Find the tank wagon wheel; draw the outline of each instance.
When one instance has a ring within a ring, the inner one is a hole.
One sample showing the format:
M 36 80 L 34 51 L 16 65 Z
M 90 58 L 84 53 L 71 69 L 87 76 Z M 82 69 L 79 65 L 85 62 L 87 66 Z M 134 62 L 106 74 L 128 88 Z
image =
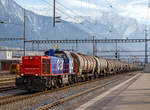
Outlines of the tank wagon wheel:
M 99 77 L 98 73 L 95 73 L 94 76 L 95 79 L 99 78 Z
M 90 76 L 87 78 L 90 80 L 93 78 Z
M 78 79 L 78 82 L 82 82 L 82 78 L 81 75 Z
M 84 77 L 84 81 L 89 81 L 91 77 L 87 75 Z
M 87 77 L 86 75 L 86 81 L 89 81 L 90 80 L 88 75 Z
M 108 77 L 110 75 L 107 75 L 111 73 L 108 72 L 104 74 L 104 77 Z
M 102 78 L 101 77 L 103 78 L 105 74 L 101 71 L 100 72 L 98 75 L 98 78 Z
M 47 87 L 43 89 L 45 90 L 42 91 L 48 91 L 48 88 Z
M 82 80 L 79 82 L 84 82 L 84 78 L 82 76 L 80 80 Z

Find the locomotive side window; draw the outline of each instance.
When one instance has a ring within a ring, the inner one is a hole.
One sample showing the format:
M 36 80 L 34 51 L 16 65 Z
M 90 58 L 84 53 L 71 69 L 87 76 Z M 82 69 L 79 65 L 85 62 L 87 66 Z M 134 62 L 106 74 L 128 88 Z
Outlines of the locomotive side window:
M 42 69 L 44 74 L 49 74 L 50 72 L 50 60 L 48 59 L 42 59 L 42 65 L 43 65 Z

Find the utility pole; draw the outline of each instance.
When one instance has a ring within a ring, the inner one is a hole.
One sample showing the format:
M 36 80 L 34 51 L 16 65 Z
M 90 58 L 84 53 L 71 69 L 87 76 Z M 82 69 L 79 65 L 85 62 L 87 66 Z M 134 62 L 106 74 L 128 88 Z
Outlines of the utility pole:
M 53 27 L 57 26 L 56 25 L 56 23 L 60 23 L 61 22 L 60 18 L 62 17 L 60 16 L 56 16 L 56 0 L 53 0 Z
M 97 42 L 95 42 L 95 56 L 97 56 Z
M 24 8 L 24 57 L 26 54 L 26 10 Z
M 56 25 L 56 0 L 53 0 L 53 27 L 57 26 Z
M 95 36 L 93 36 L 93 56 L 97 56 L 97 44 L 95 40 Z
M 95 36 L 93 36 L 93 57 L 95 53 L 94 50 L 94 42 Z
M 78 43 L 76 39 L 76 46 L 75 44 L 76 48 L 76 53 L 78 50 Z
M 145 28 L 145 64 L 148 64 L 148 59 L 147 48 L 148 44 L 147 46 L 147 30 Z
M 116 42 L 116 48 L 115 57 L 118 61 L 118 51 L 117 40 Z

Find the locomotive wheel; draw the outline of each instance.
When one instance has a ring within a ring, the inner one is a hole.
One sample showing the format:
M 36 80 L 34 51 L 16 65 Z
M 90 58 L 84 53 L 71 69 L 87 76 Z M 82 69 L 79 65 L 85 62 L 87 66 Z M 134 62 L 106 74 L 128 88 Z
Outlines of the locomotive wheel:
M 27 90 L 29 91 L 27 92 L 32 93 L 32 90 L 30 89 Z
M 45 91 L 48 91 L 48 88 L 45 88 Z
M 62 85 L 62 78 L 59 78 L 57 81 L 57 85 L 58 87 L 62 87 L 63 83 Z
M 76 75 L 74 78 L 74 83 L 77 83 L 78 81 L 78 77 Z
M 69 76 L 68 78 L 68 82 L 69 84 L 73 84 L 73 83 L 72 79 L 73 80 L 72 76 Z
M 56 89 L 57 88 L 58 88 L 57 82 L 56 78 L 53 78 L 52 81 L 52 88 Z

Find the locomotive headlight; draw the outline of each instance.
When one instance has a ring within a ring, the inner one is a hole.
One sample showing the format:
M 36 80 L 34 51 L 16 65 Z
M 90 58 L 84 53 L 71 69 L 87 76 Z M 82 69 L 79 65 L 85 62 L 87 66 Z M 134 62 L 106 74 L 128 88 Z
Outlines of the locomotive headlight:
M 35 76 L 38 76 L 38 74 L 35 74 Z
M 34 58 L 32 56 L 28 58 L 31 60 Z
M 20 75 L 16 75 L 16 78 L 20 78 L 21 76 Z

